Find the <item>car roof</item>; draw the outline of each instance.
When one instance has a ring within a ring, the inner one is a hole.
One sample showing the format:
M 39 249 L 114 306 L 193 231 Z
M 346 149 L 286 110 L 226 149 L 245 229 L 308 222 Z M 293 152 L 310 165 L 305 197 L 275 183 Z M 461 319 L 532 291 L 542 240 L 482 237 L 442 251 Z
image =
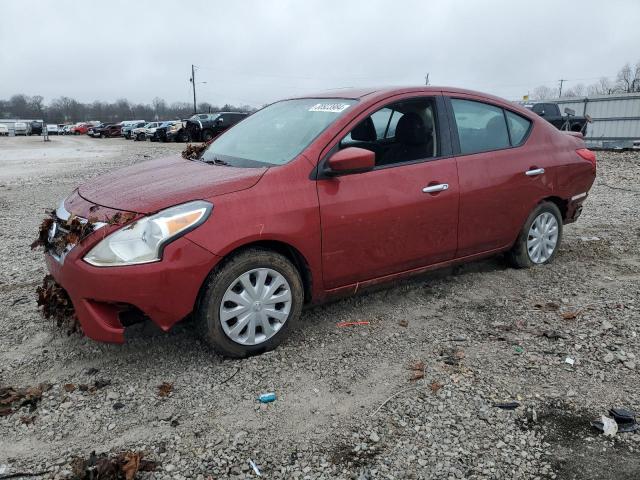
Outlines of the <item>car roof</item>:
M 366 98 L 367 100 L 387 97 L 399 94 L 408 93 L 413 93 L 434 94 L 438 93 L 459 94 L 467 94 L 482 97 L 496 101 L 504 102 L 507 100 L 489 94 L 477 91 L 455 87 L 439 86 L 424 86 L 420 87 L 414 86 L 405 86 L 407 87 L 345 88 L 333 89 L 315 93 L 302 95 L 288 98 L 288 99 L 303 98 L 337 98 L 361 100 Z

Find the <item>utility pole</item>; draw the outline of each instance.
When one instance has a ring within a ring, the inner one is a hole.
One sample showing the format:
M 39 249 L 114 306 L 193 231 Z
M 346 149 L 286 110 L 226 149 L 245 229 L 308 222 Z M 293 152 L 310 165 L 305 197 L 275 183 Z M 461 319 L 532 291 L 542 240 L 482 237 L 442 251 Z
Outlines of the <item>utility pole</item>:
M 190 79 L 191 83 L 192 83 L 193 93 L 193 104 L 194 114 L 198 113 L 197 112 L 196 96 L 195 77 L 195 67 L 192 63 L 192 75 Z
M 563 79 L 560 79 L 559 82 L 560 83 L 559 90 L 559 98 L 561 98 L 562 93 L 563 83 L 567 80 Z

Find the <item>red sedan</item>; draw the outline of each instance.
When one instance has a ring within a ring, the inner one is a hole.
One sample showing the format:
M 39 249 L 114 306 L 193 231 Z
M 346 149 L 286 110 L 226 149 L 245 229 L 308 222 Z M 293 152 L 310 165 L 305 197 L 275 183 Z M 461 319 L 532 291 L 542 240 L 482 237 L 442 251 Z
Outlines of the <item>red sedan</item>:
M 203 338 L 223 354 L 239 357 L 263 352 L 277 346 L 300 317 L 303 305 L 354 293 L 368 286 L 453 264 L 506 252 L 514 267 L 529 267 L 549 263 L 557 253 L 564 225 L 577 220 L 596 174 L 596 155 L 586 149 L 581 135 L 561 132 L 530 111 L 496 97 L 460 89 L 429 87 L 346 91 L 283 100 L 258 111 L 218 137 L 197 161 L 176 156 L 142 163 L 93 180 L 77 189 L 57 210 L 57 217 L 110 217 L 119 212 L 130 212 L 126 226 L 105 222 L 76 246 L 68 247 L 61 255 L 47 255 L 48 270 L 70 295 L 85 334 L 99 341 L 122 342 L 133 312 L 141 313 L 165 330 L 192 313 Z

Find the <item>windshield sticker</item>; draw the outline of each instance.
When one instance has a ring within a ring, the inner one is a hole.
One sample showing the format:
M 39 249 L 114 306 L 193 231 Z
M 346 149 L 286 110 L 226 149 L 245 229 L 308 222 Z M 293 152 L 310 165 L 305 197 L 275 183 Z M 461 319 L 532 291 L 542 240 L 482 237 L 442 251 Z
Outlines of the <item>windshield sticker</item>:
M 322 112 L 339 113 L 343 111 L 348 108 L 349 108 L 350 104 L 340 103 L 318 103 L 309 109 L 308 111 L 313 112 Z

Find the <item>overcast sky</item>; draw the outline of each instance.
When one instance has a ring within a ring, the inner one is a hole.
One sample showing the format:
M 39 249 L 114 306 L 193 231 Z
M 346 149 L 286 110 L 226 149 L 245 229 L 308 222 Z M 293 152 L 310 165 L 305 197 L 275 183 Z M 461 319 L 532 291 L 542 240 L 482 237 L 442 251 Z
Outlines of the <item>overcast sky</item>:
M 341 87 L 381 85 L 422 85 L 427 72 L 433 85 L 465 86 L 516 100 L 540 84 L 556 87 L 558 78 L 568 79 L 565 88 L 580 82 L 588 84 L 603 76 L 613 77 L 624 63 L 640 61 L 640 0 L 520 1 L 425 0 L 421 1 L 344 0 L 254 1 L 139 0 L 131 1 L 3 0 L 0 16 L 0 99 L 16 93 L 45 96 L 45 102 L 62 95 L 82 101 L 126 99 L 147 103 L 157 96 L 172 101 L 192 101 L 189 79 L 191 64 L 197 65 L 196 80 L 208 83 L 197 85 L 199 102 L 260 105 L 284 96 Z

